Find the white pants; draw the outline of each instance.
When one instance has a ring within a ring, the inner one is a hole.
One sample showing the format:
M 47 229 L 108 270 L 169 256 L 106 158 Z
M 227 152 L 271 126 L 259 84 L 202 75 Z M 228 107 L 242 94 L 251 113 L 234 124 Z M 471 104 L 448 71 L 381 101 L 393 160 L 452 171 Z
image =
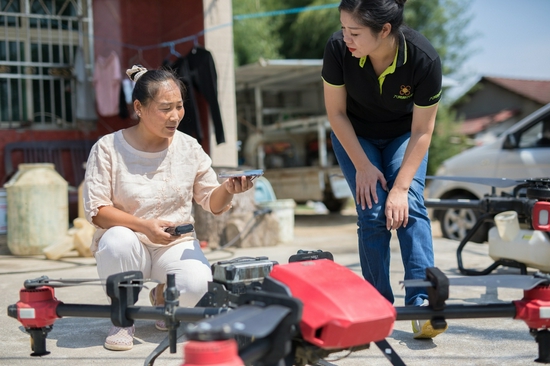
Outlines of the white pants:
M 212 280 L 211 268 L 200 247 L 198 240 L 188 241 L 171 246 L 155 247 L 150 247 L 141 243 L 133 231 L 125 227 L 117 226 L 107 230 L 101 238 L 98 244 L 98 249 L 95 255 L 99 277 L 104 279 L 113 274 L 128 271 L 141 271 L 145 279 L 149 278 L 166 284 L 166 274 L 175 274 L 176 286 L 180 292 L 180 307 L 193 307 L 207 291 L 207 283 Z

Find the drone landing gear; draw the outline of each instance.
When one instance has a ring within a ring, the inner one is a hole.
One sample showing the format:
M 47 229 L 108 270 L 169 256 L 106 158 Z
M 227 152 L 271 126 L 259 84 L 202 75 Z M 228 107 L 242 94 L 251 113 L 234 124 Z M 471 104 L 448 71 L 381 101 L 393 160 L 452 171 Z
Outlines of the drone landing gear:
M 146 359 L 144 365 L 147 366 L 152 366 L 157 358 L 168 348 L 171 347 L 171 344 L 174 343 L 174 339 L 179 339 L 184 336 L 186 330 L 184 326 L 181 326 L 177 329 L 175 337 L 170 335 L 166 336 L 163 340 L 149 355 Z M 181 339 L 185 342 L 186 337 Z
M 31 328 L 25 329 L 28 334 L 29 332 L 31 339 L 31 348 L 33 352 L 31 356 L 35 357 L 44 356 L 50 354 L 50 352 L 46 350 L 46 338 L 48 333 L 52 330 L 52 325 L 47 327 L 39 328 Z
M 464 275 L 471 276 L 475 276 L 488 275 L 500 266 L 504 266 L 518 268 L 523 276 L 527 274 L 527 268 L 525 264 L 514 260 L 506 259 L 499 259 L 485 269 L 481 270 L 468 269 L 464 268 L 462 260 L 462 252 L 467 243 L 469 243 L 474 234 L 487 222 L 494 224 L 494 214 L 485 214 L 480 217 L 474 226 L 461 241 L 457 249 L 457 263 L 459 271 Z
M 393 349 L 387 340 L 383 339 L 385 340 L 375 342 L 378 348 L 382 351 L 385 356 L 390 362 L 392 365 L 397 366 L 405 366 L 405 363 Z
M 539 358 L 535 359 L 535 362 L 544 363 L 550 363 L 550 331 L 547 329 L 539 330 L 535 329 L 531 329 L 530 332 L 535 339 L 538 344 Z

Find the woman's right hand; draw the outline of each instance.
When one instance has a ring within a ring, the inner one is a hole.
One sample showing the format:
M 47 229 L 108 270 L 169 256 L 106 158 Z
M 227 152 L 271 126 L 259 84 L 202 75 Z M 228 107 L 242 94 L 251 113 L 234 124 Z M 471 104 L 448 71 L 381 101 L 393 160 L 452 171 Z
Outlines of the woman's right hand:
M 171 244 L 175 240 L 179 238 L 179 236 L 174 236 L 164 231 L 168 227 L 175 226 L 175 224 L 171 222 L 163 220 L 155 219 L 151 219 L 143 221 L 143 232 L 149 239 L 153 243 L 157 244 L 166 245 Z
M 376 204 L 378 203 L 378 198 L 376 190 L 378 180 L 379 181 L 383 189 L 387 191 L 387 183 L 385 178 L 381 171 L 372 164 L 368 164 L 360 169 L 356 169 L 356 197 L 357 203 L 364 211 L 367 206 L 370 210 L 372 207 L 372 201 Z

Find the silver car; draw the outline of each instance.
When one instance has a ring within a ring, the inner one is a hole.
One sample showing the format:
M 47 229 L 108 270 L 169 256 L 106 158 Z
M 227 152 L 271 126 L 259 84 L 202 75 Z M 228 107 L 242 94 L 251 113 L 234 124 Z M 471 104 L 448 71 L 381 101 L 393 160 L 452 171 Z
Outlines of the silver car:
M 503 133 L 492 143 L 471 148 L 446 160 L 437 171 L 436 176 L 448 176 L 524 179 L 533 178 L 550 178 L 550 103 L 515 124 Z M 450 180 L 434 179 L 427 182 L 426 198 L 431 199 L 479 199 L 486 195 L 491 193 L 492 188 L 488 185 Z M 445 238 L 462 240 L 477 221 L 480 212 L 470 209 L 454 209 L 430 209 L 432 219 L 439 220 L 442 234 Z M 476 242 L 482 242 L 487 240 L 488 223 L 470 239 Z M 508 189 L 496 189 L 497 194 L 503 191 L 512 192 L 513 187 Z

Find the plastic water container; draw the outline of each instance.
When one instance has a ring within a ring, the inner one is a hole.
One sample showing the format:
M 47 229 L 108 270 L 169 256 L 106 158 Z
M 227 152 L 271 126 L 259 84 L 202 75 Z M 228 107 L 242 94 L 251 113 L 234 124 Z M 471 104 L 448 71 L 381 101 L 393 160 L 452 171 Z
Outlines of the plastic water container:
M 0 189 L 0 234 L 5 234 L 7 231 L 7 219 L 6 221 L 7 213 L 7 205 L 6 190 L 4 189 Z
M 527 230 L 520 229 L 516 211 L 506 211 L 495 216 L 495 221 L 496 227 L 491 228 L 488 235 L 489 247 L 489 255 L 493 260 L 506 259 L 514 260 L 524 264 L 529 267 L 538 269 L 544 272 L 550 272 L 550 238 L 547 233 L 541 231 Z
M 19 164 L 17 173 L 5 185 L 7 196 L 7 242 L 10 252 L 15 255 L 40 255 L 45 247 L 60 242 L 65 236 L 68 229 L 68 183 L 56 172 L 53 164 L 45 163 L 41 164 Z
M 293 199 L 278 199 L 280 200 L 262 202 L 258 203 L 260 207 L 273 209 L 272 210 L 278 220 L 279 226 L 279 242 L 285 243 L 290 242 L 294 239 L 294 211 L 296 204 Z
M 264 177 L 260 176 L 255 180 L 254 185 L 254 194 L 255 202 L 258 203 L 270 201 L 276 201 L 276 196 L 272 187 L 269 181 Z

